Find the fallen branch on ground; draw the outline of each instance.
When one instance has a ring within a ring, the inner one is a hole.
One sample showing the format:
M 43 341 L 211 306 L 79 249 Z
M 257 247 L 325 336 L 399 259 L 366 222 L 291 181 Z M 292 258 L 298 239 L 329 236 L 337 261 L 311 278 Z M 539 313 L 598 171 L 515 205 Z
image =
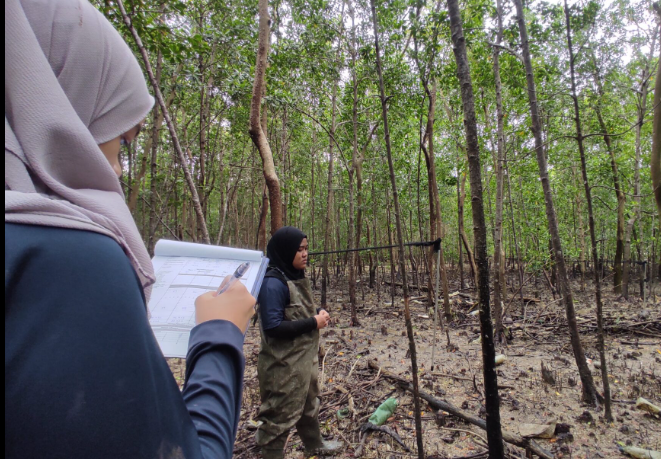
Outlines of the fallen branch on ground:
M 433 409 L 445 411 L 469 423 L 486 430 L 486 421 L 470 414 L 445 401 L 438 399 L 420 390 L 420 397 L 426 401 Z M 502 433 L 503 438 L 506 442 L 526 449 L 544 459 L 554 459 L 554 455 L 544 449 L 534 441 L 513 433 L 503 430 Z M 412 392 L 412 385 L 407 379 L 393 374 L 381 368 L 376 361 L 371 360 L 368 365 L 371 370 L 380 372 L 381 376 L 397 382 L 403 388 Z
M 410 448 L 406 445 L 398 434 L 392 429 L 387 426 L 377 426 L 369 422 L 368 422 L 360 428 L 361 434 L 361 441 L 359 447 L 356 449 L 355 454 L 356 457 L 361 457 L 366 442 L 370 432 L 376 431 L 388 434 L 390 436 L 399 444 L 402 446 L 407 453 L 411 452 Z

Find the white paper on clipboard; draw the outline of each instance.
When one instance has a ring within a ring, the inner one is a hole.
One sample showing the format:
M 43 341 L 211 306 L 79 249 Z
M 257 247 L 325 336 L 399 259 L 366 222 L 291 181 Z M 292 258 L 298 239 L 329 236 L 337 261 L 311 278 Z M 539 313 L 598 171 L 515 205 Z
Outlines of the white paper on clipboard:
M 216 290 L 226 276 L 233 274 L 240 264 L 247 262 L 251 265 L 241 281 L 255 298 L 257 297 L 268 266 L 268 260 L 261 252 L 233 248 L 164 240 L 160 240 L 155 247 L 155 255 L 152 260 L 157 280 L 153 287 L 152 294 L 148 307 L 150 312 L 150 324 L 165 357 L 173 357 L 186 358 L 190 331 L 195 325 L 195 298 L 208 291 Z

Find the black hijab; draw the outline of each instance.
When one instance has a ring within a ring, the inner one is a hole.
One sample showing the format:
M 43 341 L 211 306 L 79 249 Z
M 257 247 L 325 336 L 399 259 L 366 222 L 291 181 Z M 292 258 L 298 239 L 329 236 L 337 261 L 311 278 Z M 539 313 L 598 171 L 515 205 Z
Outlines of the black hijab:
M 299 280 L 305 278 L 305 270 L 298 270 L 293 267 L 293 262 L 295 258 L 302 241 L 307 237 L 302 231 L 294 227 L 288 226 L 281 228 L 274 233 L 267 246 L 267 256 L 269 259 L 269 269 L 265 277 L 277 277 L 286 282 L 286 280 Z M 282 279 L 282 274 L 286 275 L 286 279 Z

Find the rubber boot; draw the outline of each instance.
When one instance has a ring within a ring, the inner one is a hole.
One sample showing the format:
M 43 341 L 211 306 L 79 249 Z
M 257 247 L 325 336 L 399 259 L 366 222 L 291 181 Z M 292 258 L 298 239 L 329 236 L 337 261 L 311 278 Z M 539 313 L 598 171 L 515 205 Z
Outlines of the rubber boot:
M 321 444 L 322 445 L 314 449 L 310 449 L 306 448 L 305 454 L 308 456 L 334 456 L 340 454 L 344 449 L 344 444 L 339 441 L 328 441 L 322 440 Z
M 321 435 L 319 423 L 317 419 L 306 422 L 305 425 L 300 425 L 301 423 L 297 426 L 298 433 L 304 445 L 306 456 L 334 456 L 340 453 L 344 450 L 344 443 L 337 441 L 324 441 Z
M 284 450 L 288 436 L 289 432 L 284 432 L 281 436 L 276 438 L 268 444 L 262 446 L 261 451 L 263 459 L 284 459 Z
M 284 459 L 284 450 L 282 449 L 271 449 L 265 448 L 263 447 L 261 451 L 262 457 L 264 459 Z

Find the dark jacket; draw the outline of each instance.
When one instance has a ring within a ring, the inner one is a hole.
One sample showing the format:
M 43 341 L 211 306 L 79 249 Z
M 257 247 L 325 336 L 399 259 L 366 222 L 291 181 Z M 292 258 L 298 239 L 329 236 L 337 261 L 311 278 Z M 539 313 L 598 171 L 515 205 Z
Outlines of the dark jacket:
M 185 387 L 181 393 L 149 326 L 142 290 L 135 273 L 119 245 L 110 238 L 90 232 L 5 223 L 5 456 L 9 458 L 226 458 L 231 458 L 240 412 L 244 360 L 242 351 L 243 335 L 237 327 L 226 321 L 207 322 L 194 328 L 190 336 Z

